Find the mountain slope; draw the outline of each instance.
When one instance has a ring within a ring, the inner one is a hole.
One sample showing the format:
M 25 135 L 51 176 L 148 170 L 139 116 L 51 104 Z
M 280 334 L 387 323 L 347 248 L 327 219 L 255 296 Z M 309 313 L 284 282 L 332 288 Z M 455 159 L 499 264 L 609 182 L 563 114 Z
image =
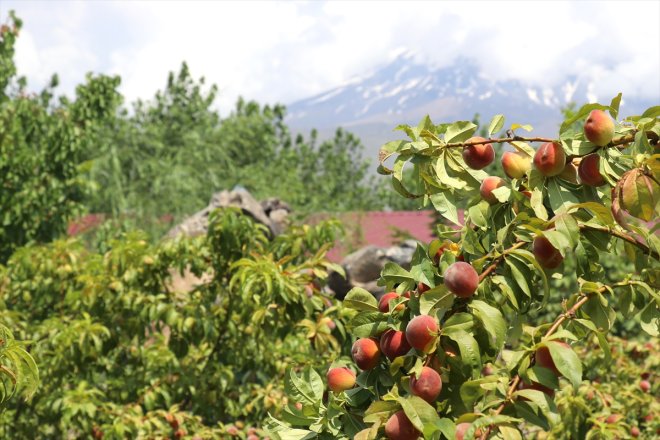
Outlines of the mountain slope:
M 461 120 L 470 120 L 479 112 L 483 124 L 487 124 L 492 116 L 499 113 L 504 114 L 507 120 L 505 128 L 514 123 L 532 124 L 535 134 L 551 136 L 555 134 L 562 119 L 560 108 L 572 101 L 580 103 L 592 101 L 590 84 L 576 79 L 567 78 L 563 85 L 557 89 L 532 87 L 516 80 L 495 81 L 482 74 L 474 63 L 466 59 L 458 59 L 450 67 L 436 68 L 419 61 L 411 53 L 403 53 L 385 66 L 361 77 L 354 78 L 345 84 L 318 95 L 288 105 L 287 123 L 295 130 L 304 131 L 317 127 L 321 138 L 329 137 L 336 127 L 341 126 L 359 135 L 367 148 L 366 155 L 375 159 L 379 145 L 390 140 L 401 138 L 402 134 L 392 132 L 393 127 L 401 123 L 416 124 L 424 115 L 429 114 L 434 122 Z M 653 104 L 637 101 L 624 100 L 623 114 L 634 114 Z

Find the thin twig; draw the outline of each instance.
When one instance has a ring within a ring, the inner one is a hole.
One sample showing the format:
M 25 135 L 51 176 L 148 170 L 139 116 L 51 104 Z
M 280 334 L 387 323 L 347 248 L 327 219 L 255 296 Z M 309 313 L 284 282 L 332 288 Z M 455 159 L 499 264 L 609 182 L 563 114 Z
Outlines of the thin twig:
M 596 291 L 582 294 L 579 300 L 566 312 L 557 317 L 552 326 L 548 329 L 543 338 L 544 339 L 554 334 L 563 322 L 567 319 L 574 316 L 579 309 L 596 293 L 602 293 L 606 291 L 608 287 L 602 287 Z M 521 380 L 520 375 L 516 375 L 512 380 L 511 384 L 507 391 L 506 399 L 495 411 L 493 415 L 495 416 L 500 414 L 504 409 L 508 403 L 512 402 L 514 394 Z M 479 440 L 486 440 L 492 429 L 492 424 L 484 431 Z
M 657 260 L 660 260 L 660 254 L 656 251 L 652 249 L 647 245 L 645 243 L 641 242 L 631 235 L 621 232 L 612 229 L 607 227 L 601 227 L 590 225 L 583 225 L 578 226 L 583 230 L 589 230 L 607 233 L 608 234 L 628 242 L 636 246 L 641 249 L 647 254 L 651 256 Z
M 559 142 L 559 140 L 555 139 L 539 137 L 532 137 L 512 136 L 514 137 L 498 138 L 489 138 L 484 141 L 454 142 L 445 144 L 444 147 L 451 148 L 455 148 L 475 145 L 479 145 L 487 143 L 500 143 L 523 142 Z M 635 132 L 612 139 L 611 146 L 623 145 L 634 141 Z

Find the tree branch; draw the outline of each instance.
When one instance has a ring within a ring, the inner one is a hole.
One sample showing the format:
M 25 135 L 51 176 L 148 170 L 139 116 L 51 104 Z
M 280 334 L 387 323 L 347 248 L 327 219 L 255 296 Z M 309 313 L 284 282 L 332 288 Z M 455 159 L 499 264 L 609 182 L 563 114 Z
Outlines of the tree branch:
M 602 287 L 594 292 L 582 293 L 577 302 L 566 312 L 557 317 L 550 328 L 548 329 L 543 338 L 545 339 L 555 333 L 560 326 L 566 319 L 574 317 L 577 311 L 596 293 L 602 293 L 606 291 L 608 287 Z M 512 380 L 511 384 L 507 391 L 506 400 L 497 408 L 493 414 L 494 416 L 498 415 L 503 411 L 507 404 L 513 401 L 513 396 L 521 380 L 520 375 L 516 375 Z M 479 440 L 486 440 L 492 429 L 492 424 L 484 431 Z
M 645 243 L 641 242 L 631 235 L 621 232 L 612 229 L 607 227 L 601 227 L 583 224 L 579 226 L 581 230 L 590 230 L 594 231 L 603 232 L 623 240 L 632 244 L 638 247 L 645 253 L 651 256 L 657 260 L 660 260 L 660 255 L 657 251 L 653 250 L 647 245 Z
M 444 147 L 451 148 L 455 148 L 475 145 L 479 145 L 487 143 L 497 143 L 526 142 L 559 142 L 559 140 L 555 139 L 539 137 L 532 137 L 512 136 L 514 137 L 498 138 L 490 138 L 485 141 L 455 142 L 445 144 Z M 635 133 L 636 131 L 616 138 L 611 141 L 611 146 L 623 145 L 634 141 Z

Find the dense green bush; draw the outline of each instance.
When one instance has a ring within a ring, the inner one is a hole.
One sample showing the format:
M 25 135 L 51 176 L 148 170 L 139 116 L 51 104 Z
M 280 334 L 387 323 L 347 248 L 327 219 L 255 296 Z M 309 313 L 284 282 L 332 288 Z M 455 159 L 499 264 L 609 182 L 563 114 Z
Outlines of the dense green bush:
M 21 248 L 0 271 L 1 296 L 0 323 L 11 327 L 18 336 L 31 341 L 30 348 L 44 379 L 30 400 L 12 399 L 0 417 L 0 431 L 5 438 L 87 438 L 94 432 L 103 432 L 106 439 L 166 436 L 173 432 L 164 415 L 168 411 L 178 418 L 181 428 L 202 438 L 219 438 L 226 429 L 222 425 L 237 420 L 256 425 L 270 412 L 279 414 L 284 401 L 283 383 L 287 366 L 300 363 L 321 364 L 343 342 L 343 329 L 337 308 L 319 290 L 332 264 L 323 258 L 339 227 L 332 221 L 313 227 L 295 227 L 269 242 L 266 229 L 234 210 L 214 212 L 208 236 L 149 245 L 142 234 L 134 233 L 109 244 L 110 248 L 105 254 L 90 252 L 77 240 L 56 241 L 48 245 Z M 205 273 L 208 281 L 189 293 L 169 289 L 172 272 L 187 270 L 201 277 Z

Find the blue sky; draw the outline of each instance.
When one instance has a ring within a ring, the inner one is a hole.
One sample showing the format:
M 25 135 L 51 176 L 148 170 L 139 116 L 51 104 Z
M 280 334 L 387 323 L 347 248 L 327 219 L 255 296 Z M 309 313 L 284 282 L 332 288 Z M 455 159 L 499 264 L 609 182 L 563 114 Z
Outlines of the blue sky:
M 62 93 L 70 93 L 88 71 L 118 74 L 122 77 L 121 89 L 129 101 L 150 97 L 164 85 L 168 71 L 176 70 L 185 59 L 195 76 L 203 76 L 220 87 L 219 108 L 226 113 L 239 95 L 265 102 L 292 102 L 324 91 L 387 62 L 400 50 L 413 50 L 421 58 L 439 66 L 448 65 L 459 55 L 475 59 L 485 75 L 498 79 L 520 79 L 542 87 L 560 84 L 567 74 L 593 81 L 593 99 L 608 99 L 618 92 L 660 100 L 660 1 L 550 2 L 428 2 L 270 1 L 218 2 L 100 1 L 0 1 L 0 15 L 4 21 L 12 8 L 25 22 L 16 52 L 19 70 L 36 90 L 45 84 L 55 71 L 60 75 Z

